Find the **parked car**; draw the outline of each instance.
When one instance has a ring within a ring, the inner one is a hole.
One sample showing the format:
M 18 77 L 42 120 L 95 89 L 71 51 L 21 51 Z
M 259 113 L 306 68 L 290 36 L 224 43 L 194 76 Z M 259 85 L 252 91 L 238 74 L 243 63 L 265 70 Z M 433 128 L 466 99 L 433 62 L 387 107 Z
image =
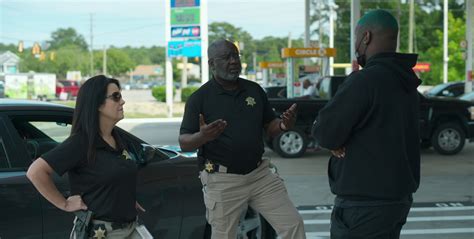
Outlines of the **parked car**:
M 461 100 L 469 101 L 474 102 L 474 91 L 470 91 L 472 92 L 466 93 L 458 97 Z
M 450 82 L 442 84 L 437 85 L 432 88 L 424 93 L 425 96 L 432 97 L 438 96 L 451 97 L 458 97 L 465 93 L 465 82 L 463 81 L 458 81 L 456 82 Z
M 26 171 L 33 160 L 56 146 L 68 137 L 70 132 L 73 112 L 72 108 L 47 102 L 0 99 L 0 238 L 68 238 L 72 228 L 73 214 L 58 209 L 42 197 L 26 177 Z M 140 139 L 118 128 L 124 135 L 132 158 L 138 165 L 137 199 L 147 211 L 139 215 L 153 236 L 162 239 L 193 239 L 210 238 L 210 228 L 205 219 L 205 210 L 195 157 L 186 157 L 174 151 L 150 146 Z M 265 220 L 249 207 L 242 215 L 239 230 L 239 238 L 275 238 L 275 232 Z M 59 190 L 65 197 L 69 195 L 68 175 L 61 176 L 55 175 L 54 180 Z
M 439 154 L 450 155 L 455 154 L 461 151 L 465 145 L 466 139 L 473 143 L 474 139 L 474 103 L 464 101 L 456 98 L 442 97 L 427 97 L 420 94 L 420 124 L 421 148 L 428 148 L 432 146 Z M 269 137 L 265 138 L 266 145 L 283 157 L 294 158 L 302 156 L 308 148 L 318 148 L 318 142 L 312 137 L 311 132 L 312 125 L 319 112 L 325 105 L 336 93 L 339 85 L 343 83 L 345 77 L 328 76 L 322 79 L 319 89 L 319 94 L 320 98 L 309 99 L 295 98 L 291 99 L 273 98 L 269 98 L 270 105 L 278 115 L 295 103 L 297 104 L 298 114 L 294 129 L 282 133 L 273 138 Z
M 5 96 L 5 89 L 4 82 L 2 81 L 0 81 L 0 98 L 4 98 Z
M 56 97 L 62 99 L 62 98 L 67 99 L 71 99 L 78 96 L 77 95 L 80 87 L 80 85 L 78 81 L 73 81 L 61 80 L 56 82 Z

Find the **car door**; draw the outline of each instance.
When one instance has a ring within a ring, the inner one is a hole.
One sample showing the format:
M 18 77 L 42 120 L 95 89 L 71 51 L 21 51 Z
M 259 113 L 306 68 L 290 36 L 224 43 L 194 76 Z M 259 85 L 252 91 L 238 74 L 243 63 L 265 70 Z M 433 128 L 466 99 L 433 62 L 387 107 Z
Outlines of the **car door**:
M 19 139 L 11 125 L 8 118 L 4 115 L 0 114 L 0 213 L 0 238 L 42 238 L 42 222 L 41 197 L 37 191 L 26 177 L 26 170 L 30 162 L 27 156 L 25 147 L 19 143 Z
M 133 159 L 138 163 L 139 169 L 137 179 L 137 201 L 145 208 L 146 212 L 139 212 L 139 217 L 145 224 L 147 228 L 155 238 L 166 239 L 178 239 L 182 228 L 182 219 L 183 197 L 182 186 L 178 176 L 180 168 L 176 166 L 180 159 L 177 154 L 170 151 L 159 151 L 156 157 L 152 157 L 145 163 L 143 160 L 146 148 L 150 149 L 152 146 L 146 145 L 146 143 L 132 135 L 122 131 Z
M 49 111 L 50 112 L 24 112 L 11 113 L 9 118 L 16 135 L 19 140 L 17 145 L 25 145 L 22 147 L 26 148 L 27 156 L 31 162 L 55 147 L 63 141 L 69 136 L 71 129 L 71 120 L 72 116 L 70 113 Z M 43 238 L 68 238 L 73 224 L 74 215 L 63 211 L 57 208 L 46 200 L 44 197 L 40 196 L 41 206 L 41 211 L 43 219 Z M 69 196 L 70 192 L 67 173 L 62 176 L 54 174 L 53 179 L 57 188 L 65 197 Z

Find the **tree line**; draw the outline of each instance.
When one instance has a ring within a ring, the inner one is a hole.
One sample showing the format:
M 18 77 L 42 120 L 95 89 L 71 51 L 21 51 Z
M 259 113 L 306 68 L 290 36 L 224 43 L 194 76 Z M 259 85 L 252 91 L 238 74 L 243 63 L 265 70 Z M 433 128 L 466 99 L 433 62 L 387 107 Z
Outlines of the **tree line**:
M 21 59 L 20 72 L 49 72 L 57 74 L 59 78 L 64 78 L 69 70 L 80 70 L 85 76 L 90 74 L 90 55 L 87 42 L 74 28 L 60 28 L 51 33 L 50 40 L 46 42 L 47 49 L 43 51 L 44 55 L 38 58 L 31 54 L 31 49 L 27 48 L 22 52 L 18 52 L 18 45 L 0 43 L 0 52 L 8 50 L 18 55 Z M 442 56 L 443 18 L 442 1 L 432 0 L 417 0 L 415 6 L 414 51 L 419 54 L 419 62 L 430 62 L 432 71 L 421 73 L 421 77 L 425 84 L 436 84 L 442 82 Z M 247 71 L 254 71 L 254 57 L 257 63 L 263 61 L 281 61 L 281 48 L 288 47 L 289 41 L 288 37 L 280 37 L 268 36 L 261 39 L 254 39 L 249 32 L 226 22 L 214 22 L 209 25 L 209 42 L 219 38 L 224 38 L 241 43 L 242 62 L 247 63 Z M 123 76 L 137 65 L 146 64 L 155 64 L 164 65 L 165 59 L 165 47 L 161 46 L 143 47 L 111 47 L 107 51 L 107 73 L 116 77 Z M 450 81 L 464 80 L 465 62 L 460 42 L 464 39 L 466 30 L 464 1 L 449 1 L 449 77 Z M 350 63 L 350 0 L 336 0 L 335 43 L 337 54 L 334 63 Z M 389 11 L 398 19 L 400 26 L 400 37 L 399 52 L 407 52 L 408 46 L 408 18 L 409 4 L 398 1 L 385 1 L 379 0 L 367 1 L 361 0 L 362 14 L 373 9 L 384 9 Z M 320 28 L 327 29 L 329 18 L 329 0 L 312 0 L 311 22 L 311 39 L 316 39 L 322 47 L 328 47 L 328 39 L 327 30 L 320 31 Z M 101 73 L 102 69 L 103 50 L 93 50 L 93 74 Z M 302 34 L 291 40 L 292 47 L 304 47 Z M 180 71 L 174 66 L 175 81 L 180 79 Z M 188 62 L 200 64 L 200 58 L 190 58 Z M 335 71 L 340 75 L 344 71 Z M 179 61 L 175 59 L 174 65 Z M 301 60 L 296 64 L 302 64 Z

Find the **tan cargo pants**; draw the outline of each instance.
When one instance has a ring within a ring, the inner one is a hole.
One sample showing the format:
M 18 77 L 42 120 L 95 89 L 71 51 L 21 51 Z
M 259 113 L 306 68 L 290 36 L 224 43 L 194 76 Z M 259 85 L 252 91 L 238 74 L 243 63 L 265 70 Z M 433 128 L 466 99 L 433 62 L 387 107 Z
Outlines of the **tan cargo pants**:
M 243 175 L 223 173 L 208 173 L 205 171 L 201 171 L 200 176 L 203 187 L 204 201 L 207 209 L 206 216 L 208 221 L 212 228 L 212 239 L 236 239 L 237 227 L 242 212 L 249 206 L 260 213 L 272 226 L 282 239 L 305 239 L 304 224 L 302 218 L 289 198 L 283 182 L 279 176 L 271 172 L 269 168 L 269 160 L 263 160 L 260 166 L 249 174 Z

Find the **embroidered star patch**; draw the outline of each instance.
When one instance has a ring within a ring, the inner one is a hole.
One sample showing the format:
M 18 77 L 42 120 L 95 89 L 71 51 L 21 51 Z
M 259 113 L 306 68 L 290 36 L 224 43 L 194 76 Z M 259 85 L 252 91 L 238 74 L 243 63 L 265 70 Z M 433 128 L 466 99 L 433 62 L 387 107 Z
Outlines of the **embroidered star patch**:
M 103 225 L 96 225 L 94 228 L 94 234 L 93 238 L 96 239 L 102 239 L 106 238 L 106 233 L 107 235 L 105 228 L 105 226 Z
M 205 164 L 205 169 L 208 173 L 212 173 L 214 169 L 213 164 L 209 162 Z
M 254 98 L 249 96 L 250 97 L 248 97 L 245 99 L 247 103 L 248 106 L 252 106 L 253 107 L 256 103 L 255 99 Z
M 130 160 L 131 158 L 131 157 L 127 150 L 123 150 L 122 153 L 123 158 L 126 160 Z

